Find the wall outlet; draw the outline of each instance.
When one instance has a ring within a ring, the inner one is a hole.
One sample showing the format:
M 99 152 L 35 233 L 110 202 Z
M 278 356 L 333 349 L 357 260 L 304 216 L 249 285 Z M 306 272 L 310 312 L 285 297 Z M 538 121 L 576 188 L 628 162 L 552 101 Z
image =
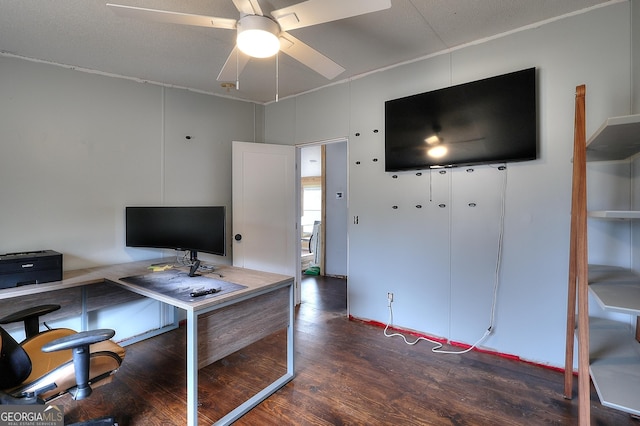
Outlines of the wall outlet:
M 393 302 L 393 294 L 392 292 L 388 292 L 387 295 L 387 297 L 389 302 Z

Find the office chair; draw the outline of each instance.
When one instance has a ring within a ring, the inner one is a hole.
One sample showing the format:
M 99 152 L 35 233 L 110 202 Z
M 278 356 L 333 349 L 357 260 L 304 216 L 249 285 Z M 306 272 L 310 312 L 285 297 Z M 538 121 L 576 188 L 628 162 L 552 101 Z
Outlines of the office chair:
M 0 324 L 12 322 L 24 321 L 26 338 L 20 344 L 0 326 L 0 404 L 42 404 L 68 392 L 76 400 L 84 399 L 91 394 L 92 388 L 110 382 L 125 356 L 125 349 L 108 339 L 115 335 L 115 330 L 101 329 L 77 333 L 69 329 L 51 329 L 39 332 L 34 324 L 38 324 L 39 316 L 59 309 L 59 305 L 46 305 L 27 309 L 0 319 Z M 101 425 L 116 423 L 112 418 L 104 418 L 95 421 L 83 423 Z

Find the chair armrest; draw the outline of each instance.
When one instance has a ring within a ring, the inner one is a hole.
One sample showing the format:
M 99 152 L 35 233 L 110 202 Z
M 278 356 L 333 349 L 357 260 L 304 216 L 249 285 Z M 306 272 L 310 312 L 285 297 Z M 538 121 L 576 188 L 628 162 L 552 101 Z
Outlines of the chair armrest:
M 42 352 L 51 352 L 69 349 L 79 348 L 110 339 L 115 335 L 115 331 L 111 329 L 98 329 L 94 330 L 77 333 L 54 340 L 42 346 Z
M 56 339 L 42 346 L 42 352 L 50 352 L 69 349 L 72 349 L 73 362 L 74 366 L 76 382 L 76 389 L 68 391 L 76 401 L 86 398 L 91 394 L 92 390 L 89 384 L 90 356 L 89 345 L 110 339 L 115 335 L 115 331 L 110 329 L 99 329 L 77 333 Z
M 27 338 L 31 337 L 39 333 L 39 317 L 46 314 L 59 310 L 61 306 L 56 304 L 47 304 L 33 307 L 21 310 L 0 318 L 0 324 L 7 324 L 17 322 L 24 321 L 25 334 Z
M 34 316 L 41 316 L 55 311 L 61 308 L 61 306 L 56 304 L 46 304 L 48 305 L 43 305 L 27 308 L 0 318 L 0 324 L 5 324 L 22 321 L 26 319 L 30 318 Z

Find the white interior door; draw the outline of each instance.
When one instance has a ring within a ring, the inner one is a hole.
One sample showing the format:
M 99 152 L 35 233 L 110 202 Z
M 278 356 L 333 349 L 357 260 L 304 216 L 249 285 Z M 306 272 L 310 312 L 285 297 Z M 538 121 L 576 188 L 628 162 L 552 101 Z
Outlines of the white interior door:
M 299 258 L 300 244 L 297 231 L 296 184 L 296 147 L 290 146 L 260 143 L 233 142 L 232 151 L 232 228 L 233 266 L 283 274 L 296 277 L 296 303 L 300 301 L 299 276 Z

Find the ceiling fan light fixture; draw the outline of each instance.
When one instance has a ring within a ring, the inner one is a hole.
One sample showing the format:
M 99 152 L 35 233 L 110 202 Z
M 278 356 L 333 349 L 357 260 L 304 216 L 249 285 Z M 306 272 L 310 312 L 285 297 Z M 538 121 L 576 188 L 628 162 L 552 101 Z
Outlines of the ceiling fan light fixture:
M 274 55 L 280 50 L 279 33 L 279 28 L 278 24 L 265 16 L 252 15 L 248 15 L 241 18 L 237 24 L 237 47 L 244 53 L 255 58 L 266 58 Z

